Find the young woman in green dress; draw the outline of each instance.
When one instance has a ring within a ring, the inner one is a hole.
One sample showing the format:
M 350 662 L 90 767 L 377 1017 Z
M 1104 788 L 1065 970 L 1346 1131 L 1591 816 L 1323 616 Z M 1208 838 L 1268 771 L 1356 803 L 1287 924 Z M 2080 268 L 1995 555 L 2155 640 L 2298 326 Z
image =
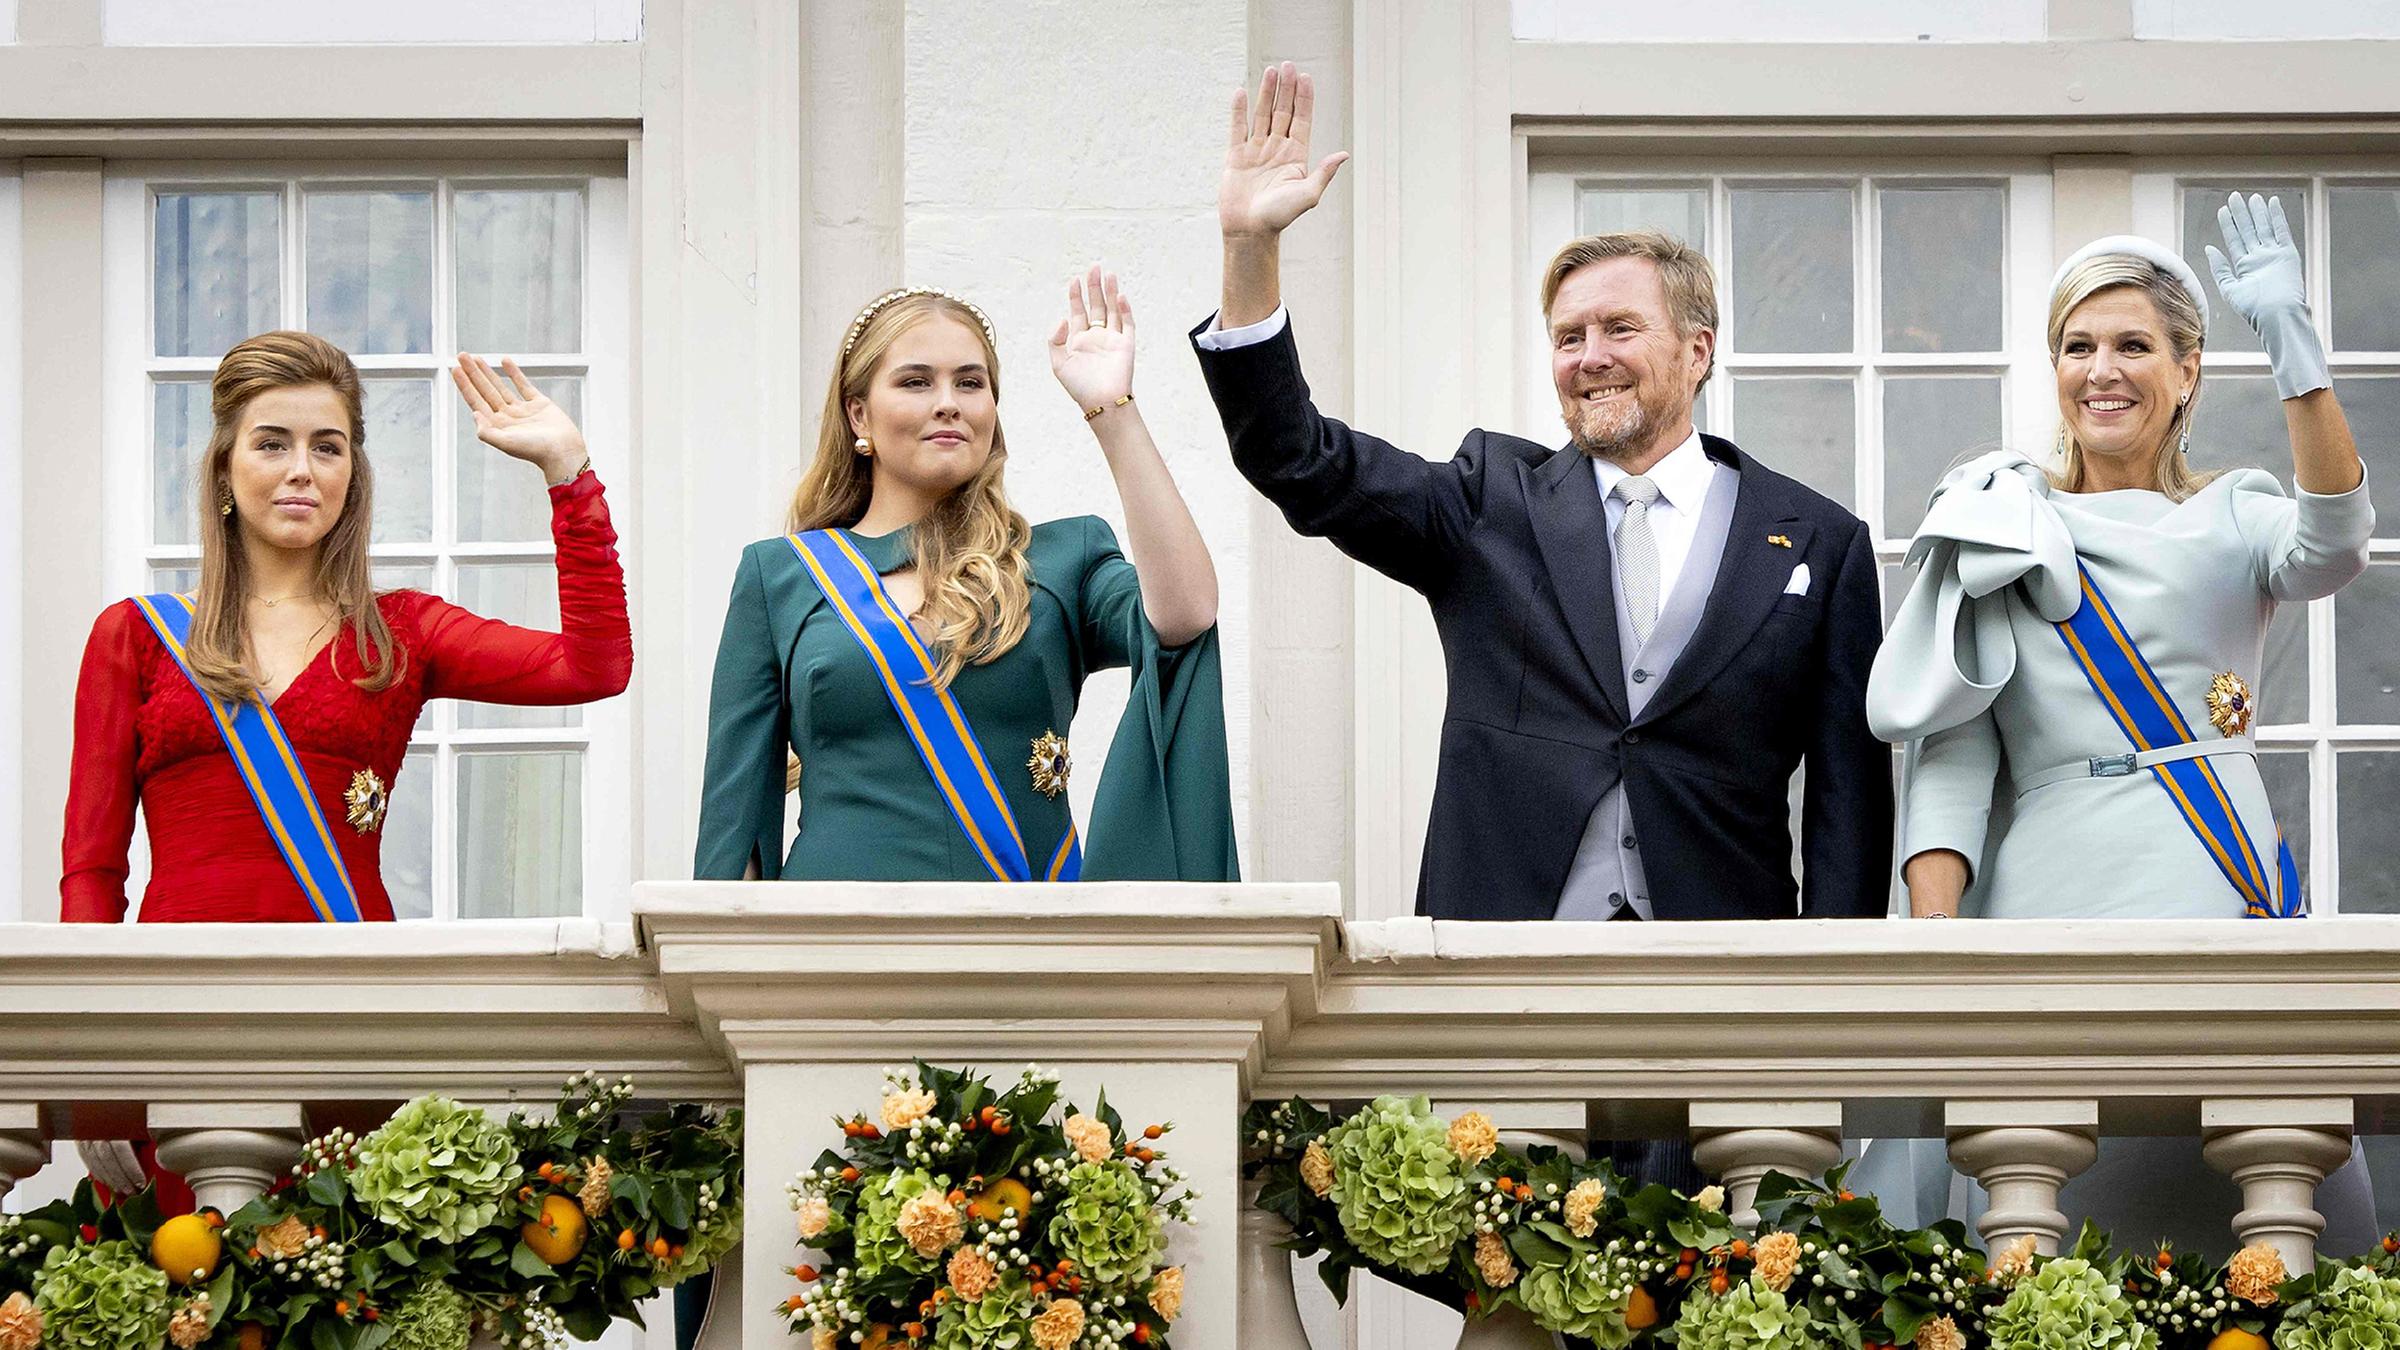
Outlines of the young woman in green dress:
M 695 873 L 698 878 L 909 880 L 1233 879 L 1236 872 L 1216 635 L 1217 585 L 1209 553 L 1132 398 L 1135 323 L 1127 296 L 1097 268 L 1068 284 L 1068 311 L 1048 343 L 1053 373 L 1084 414 L 1121 494 L 1129 551 L 1105 521 L 1088 515 L 1031 525 L 1007 501 L 996 348 L 986 315 L 958 297 L 922 288 L 890 292 L 866 306 L 848 330 L 826 400 L 817 448 L 789 510 L 789 535 L 751 544 L 739 564 L 715 669 Z M 1131 698 L 1107 754 L 1087 831 L 1073 822 L 1066 786 L 1074 756 L 1066 740 L 1086 675 L 1131 666 Z M 785 846 L 786 790 L 800 795 L 798 834 Z

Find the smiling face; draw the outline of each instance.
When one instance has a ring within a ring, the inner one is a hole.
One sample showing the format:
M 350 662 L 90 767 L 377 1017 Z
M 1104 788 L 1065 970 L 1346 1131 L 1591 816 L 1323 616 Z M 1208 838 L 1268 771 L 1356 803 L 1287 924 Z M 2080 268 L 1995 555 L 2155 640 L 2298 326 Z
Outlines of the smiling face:
M 875 492 L 894 488 L 931 500 L 945 496 L 980 472 L 992 452 L 998 417 L 989 352 L 978 328 L 936 311 L 898 335 L 870 377 L 865 392 L 844 401 L 851 432 L 871 443 Z
M 1704 327 L 1684 334 L 1675 323 L 1658 264 L 1645 256 L 1607 257 L 1577 268 L 1558 283 L 1548 314 L 1553 380 L 1566 428 L 1583 453 L 1639 469 L 1689 436 L 1694 397 L 1713 356 L 1714 333 Z
M 2061 419 L 2087 456 L 2111 464 L 2113 479 L 2148 481 L 2158 456 L 2167 449 L 2179 410 L 2198 384 L 2201 357 L 2196 348 L 2179 358 L 2174 354 L 2165 317 L 2151 295 L 2137 286 L 2121 285 L 2095 292 L 2067 313 L 2054 362 Z
M 307 384 L 271 389 L 256 396 L 241 410 L 235 439 L 226 457 L 224 477 L 243 536 L 251 544 L 296 551 L 314 550 L 341 519 L 348 499 L 354 464 L 350 415 L 343 397 L 328 384 Z

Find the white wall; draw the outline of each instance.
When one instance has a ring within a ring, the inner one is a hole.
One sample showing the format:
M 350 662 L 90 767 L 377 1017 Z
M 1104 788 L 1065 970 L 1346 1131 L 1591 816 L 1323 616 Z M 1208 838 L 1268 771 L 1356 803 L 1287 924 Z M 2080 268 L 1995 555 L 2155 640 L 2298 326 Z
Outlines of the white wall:
M 1230 92 L 1246 73 L 1246 18 L 1240 5 L 1134 0 L 1099 6 L 1052 1 L 993 6 L 983 0 L 910 0 L 906 9 L 905 282 L 956 289 L 987 309 L 1000 339 L 1003 420 L 1011 443 L 1010 495 L 1030 520 L 1099 513 L 1123 531 L 1123 514 L 1098 444 L 1048 370 L 1046 339 L 1065 310 L 1065 280 L 1094 261 L 1119 272 L 1136 308 L 1138 403 L 1213 551 L 1219 577 L 1236 822 L 1248 819 L 1248 488 L 1233 471 L 1184 333 L 1214 308 L 1221 256 L 1213 210 Z M 1070 788 L 1085 819 L 1124 693 L 1122 672 L 1091 681 L 1071 739 L 1079 768 Z M 855 285 L 862 302 L 897 279 L 860 277 Z
M 1677 5 L 1627 6 L 1587 0 L 1511 0 L 1513 34 L 1517 39 L 1588 42 L 1725 41 L 1796 42 L 1991 42 L 2043 40 L 2047 27 L 2048 0 L 1812 0 L 1804 5 L 1785 0 L 1689 0 Z
M 2290 40 L 2400 37 L 2400 0 L 2286 0 L 2266 6 L 2250 0 L 2134 0 L 2135 35 L 2141 38 Z
M 573 43 L 634 41 L 640 37 L 641 0 L 514 0 L 504 6 L 474 0 L 412 0 L 408 4 L 325 3 L 321 0 L 245 0 L 238 4 L 194 5 L 188 0 L 103 0 L 103 39 L 110 45 L 277 45 L 311 43 Z M 0 7 L 12 8 L 17 0 L 0 0 Z
M 22 857 L 22 730 L 19 682 L 24 650 L 20 597 L 26 560 L 23 556 L 20 505 L 23 452 L 21 441 L 21 332 L 20 187 L 15 165 L 0 166 L 0 521 L 7 522 L 6 543 L 0 543 L 0 654 L 0 731 L 0 858 Z M 15 886 L 0 882 L 0 923 L 23 918 L 22 899 Z M 13 13 L 0 15 L 13 23 Z
M 18 0 L 0 0 L 0 43 L 13 43 L 16 37 Z

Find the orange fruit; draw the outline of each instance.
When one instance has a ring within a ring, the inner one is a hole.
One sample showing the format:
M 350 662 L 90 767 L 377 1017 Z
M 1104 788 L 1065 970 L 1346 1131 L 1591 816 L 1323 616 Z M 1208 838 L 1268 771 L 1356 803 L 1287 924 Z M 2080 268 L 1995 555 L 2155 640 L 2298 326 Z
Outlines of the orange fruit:
M 1027 1187 L 1014 1179 L 1004 1178 L 993 1183 L 979 1194 L 970 1205 L 970 1213 L 976 1219 L 991 1223 L 998 1223 L 1012 1207 L 1020 1217 L 1029 1216 L 1032 1208 L 1031 1194 Z
M 240 1326 L 237 1344 L 238 1350 L 266 1350 L 267 1344 L 266 1331 L 262 1324 L 250 1322 Z
M 1636 1285 L 1630 1294 L 1624 1315 L 1625 1323 L 1629 1329 L 1639 1330 L 1655 1326 L 1660 1318 L 1660 1309 L 1655 1299 L 1645 1287 Z
M 555 1268 L 571 1263 L 582 1251 L 588 1235 L 588 1221 L 575 1201 L 563 1195 L 553 1194 L 544 1198 L 539 1218 L 523 1225 L 520 1230 L 521 1240 L 543 1261 Z
M 151 1260 L 177 1285 L 205 1282 L 214 1275 L 223 1256 L 224 1244 L 216 1229 L 199 1215 L 182 1215 L 165 1220 L 154 1233 L 150 1248 Z
M 2269 1341 L 2255 1333 L 2237 1328 L 2222 1331 L 2208 1343 L 2207 1350 L 2270 1350 Z

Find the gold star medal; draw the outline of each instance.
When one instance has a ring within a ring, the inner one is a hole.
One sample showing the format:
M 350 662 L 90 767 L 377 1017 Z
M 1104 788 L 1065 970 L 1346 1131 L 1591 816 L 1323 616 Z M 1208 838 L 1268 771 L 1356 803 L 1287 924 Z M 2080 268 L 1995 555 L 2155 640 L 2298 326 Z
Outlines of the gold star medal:
M 1068 742 L 1051 730 L 1032 741 L 1032 752 L 1026 766 L 1031 770 L 1035 790 L 1053 799 L 1067 788 L 1071 764 Z
M 2209 719 L 2222 736 L 2231 738 L 2243 735 L 2251 726 L 2255 710 L 2255 700 L 2251 689 L 2241 676 L 2233 672 L 2223 672 L 2214 676 L 2206 700 Z
M 379 829 L 389 809 L 388 789 L 379 776 L 370 769 L 362 768 L 355 772 L 344 797 L 348 822 L 359 834 L 373 834 Z

